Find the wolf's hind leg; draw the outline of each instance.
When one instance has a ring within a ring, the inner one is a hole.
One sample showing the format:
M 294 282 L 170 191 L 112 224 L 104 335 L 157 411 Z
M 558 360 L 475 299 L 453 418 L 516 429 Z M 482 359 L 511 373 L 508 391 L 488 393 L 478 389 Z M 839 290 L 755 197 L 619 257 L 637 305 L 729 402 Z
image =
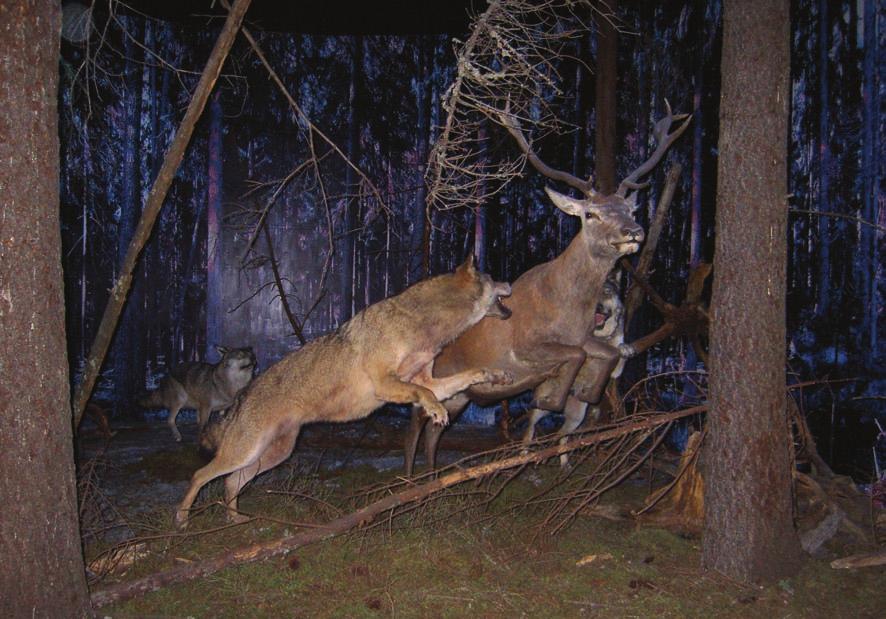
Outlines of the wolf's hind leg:
M 225 479 L 225 500 L 227 508 L 228 520 L 235 523 L 245 522 L 248 518 L 238 512 L 238 497 L 244 486 L 257 475 L 275 467 L 287 459 L 292 452 L 300 430 L 300 425 L 280 434 L 271 442 L 257 460 L 246 467 L 233 472 Z
M 182 407 L 177 404 L 170 407 L 167 422 L 173 435 L 175 442 L 181 442 L 182 437 L 176 425 L 176 418 Z
M 262 457 L 269 444 L 276 438 L 270 435 L 261 436 L 256 439 L 235 432 L 240 428 L 231 428 L 223 439 L 218 451 L 212 461 L 195 472 L 192 478 L 190 486 L 176 511 L 174 521 L 177 528 L 182 529 L 186 527 L 190 508 L 202 487 L 210 481 L 220 476 L 246 469 Z M 252 477 L 257 473 L 253 473 L 248 479 Z

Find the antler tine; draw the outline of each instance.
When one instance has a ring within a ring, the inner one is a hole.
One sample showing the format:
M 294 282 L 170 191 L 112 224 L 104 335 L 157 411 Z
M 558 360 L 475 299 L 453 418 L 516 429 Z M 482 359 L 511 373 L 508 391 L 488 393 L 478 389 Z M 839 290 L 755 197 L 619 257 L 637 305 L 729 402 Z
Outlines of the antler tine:
M 646 185 L 638 184 L 638 180 L 647 174 L 656 166 L 670 146 L 688 127 L 692 119 L 692 114 L 673 114 L 669 101 L 665 98 L 666 115 L 656 123 L 653 134 L 658 145 L 650 157 L 623 180 L 615 193 L 623 198 L 628 190 L 641 188 Z M 673 133 L 667 133 L 675 121 L 684 121 Z
M 516 115 L 510 112 L 510 99 L 508 98 L 504 110 L 497 110 L 496 114 L 500 122 L 514 138 L 532 166 L 543 175 L 553 180 L 560 181 L 582 192 L 589 197 L 595 193 L 592 186 L 592 180 L 583 180 L 565 171 L 552 168 L 542 161 L 535 152 L 523 132 Z

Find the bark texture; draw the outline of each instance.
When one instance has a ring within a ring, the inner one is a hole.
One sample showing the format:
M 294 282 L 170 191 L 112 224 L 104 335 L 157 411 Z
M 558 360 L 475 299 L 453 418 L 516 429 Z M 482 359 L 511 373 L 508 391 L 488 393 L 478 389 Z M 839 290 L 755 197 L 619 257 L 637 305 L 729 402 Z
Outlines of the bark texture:
M 705 528 L 703 550 L 703 564 L 744 582 L 771 582 L 795 573 L 800 549 L 792 520 L 791 471 L 785 392 L 785 321 L 788 107 L 790 99 L 789 66 L 789 0 L 732 0 L 725 2 L 717 198 L 715 272 L 712 301 L 709 452 L 705 480 Z
M 609 195 L 617 189 L 616 170 L 616 151 L 617 91 L 617 57 L 618 33 L 615 27 L 605 19 L 600 19 L 598 25 L 596 68 L 596 86 L 595 101 L 596 117 L 595 140 L 595 166 L 597 189 L 605 195 Z M 616 15 L 617 11 L 617 3 L 613 0 L 608 0 L 604 3 L 600 2 L 600 10 Z
M 4 206 L 0 210 L 0 321 L 4 344 L 0 348 L 0 504 L 4 505 L 0 526 L 0 617 L 83 617 L 90 612 L 79 534 L 66 350 L 59 214 L 59 153 L 57 110 L 60 4 L 47 0 L 13 0 L 0 4 L 0 178 Z

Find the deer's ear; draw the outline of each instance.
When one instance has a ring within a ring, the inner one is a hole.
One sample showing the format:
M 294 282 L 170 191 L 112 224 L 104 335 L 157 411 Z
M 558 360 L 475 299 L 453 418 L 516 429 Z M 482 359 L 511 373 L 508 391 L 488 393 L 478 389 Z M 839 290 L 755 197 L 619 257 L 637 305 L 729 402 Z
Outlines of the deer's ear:
M 573 216 L 581 217 L 583 212 L 583 202 L 559 193 L 545 186 L 545 191 L 554 204 L 556 206 L 562 211 Z
M 475 259 L 472 251 L 467 257 L 463 263 L 457 267 L 456 272 L 460 274 L 472 275 L 476 272 L 475 265 Z
M 632 214 L 635 212 L 638 207 L 637 200 L 637 190 L 629 194 L 625 199 L 625 203 L 629 208 Z

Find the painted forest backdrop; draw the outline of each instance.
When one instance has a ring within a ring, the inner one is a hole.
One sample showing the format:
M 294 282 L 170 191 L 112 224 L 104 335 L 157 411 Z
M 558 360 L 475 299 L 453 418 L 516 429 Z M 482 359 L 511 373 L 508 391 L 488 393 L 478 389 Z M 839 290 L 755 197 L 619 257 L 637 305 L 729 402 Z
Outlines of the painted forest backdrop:
M 576 224 L 550 205 L 542 190 L 546 181 L 529 168 L 479 209 L 425 210 L 425 169 L 444 112 L 440 103 L 456 72 L 451 38 L 467 35 L 462 32 L 400 35 L 336 35 L 296 34 L 252 28 L 270 63 L 305 114 L 298 117 L 242 37 L 236 42 L 145 251 L 96 396 L 115 403 L 117 415 L 135 414 L 134 398 L 178 362 L 195 359 L 216 360 L 215 345 L 254 346 L 262 369 L 301 344 L 279 296 L 278 277 L 305 340 L 330 331 L 365 306 L 400 291 L 423 276 L 450 270 L 477 246 L 484 269 L 506 281 L 561 252 L 576 231 Z M 876 0 L 794 2 L 792 9 L 792 113 L 788 305 L 789 355 L 793 380 L 854 379 L 809 390 L 806 408 L 827 458 L 839 460 L 845 436 L 871 447 L 886 390 L 883 263 L 886 214 L 883 189 L 884 15 Z M 61 193 L 69 360 L 77 380 L 152 181 L 222 24 L 206 17 L 159 20 L 115 4 L 98 4 L 91 36 L 68 26 L 60 60 Z M 650 281 L 669 302 L 681 301 L 690 265 L 712 260 L 719 94 L 720 2 L 621 2 L 619 14 L 617 161 L 621 177 L 649 155 L 651 127 L 669 99 L 675 111 L 694 112 L 693 124 L 668 155 L 684 169 Z M 551 101 L 559 116 L 577 129 L 536 143 L 546 162 L 582 177 L 594 173 L 594 32 L 577 35 L 558 66 L 563 96 Z M 625 380 L 698 366 L 684 342 L 670 340 L 630 365 Z M 517 151 L 509 135 L 490 123 L 486 157 L 515 157 Z M 641 198 L 638 220 L 646 226 L 663 185 L 664 163 Z M 630 326 L 628 341 L 657 328 L 658 313 L 645 307 Z M 358 172 L 307 129 L 309 120 L 358 165 Z M 690 390 L 675 388 L 673 405 L 678 406 Z M 253 234 L 264 212 L 269 233 Z M 869 457 L 843 467 L 870 467 Z

